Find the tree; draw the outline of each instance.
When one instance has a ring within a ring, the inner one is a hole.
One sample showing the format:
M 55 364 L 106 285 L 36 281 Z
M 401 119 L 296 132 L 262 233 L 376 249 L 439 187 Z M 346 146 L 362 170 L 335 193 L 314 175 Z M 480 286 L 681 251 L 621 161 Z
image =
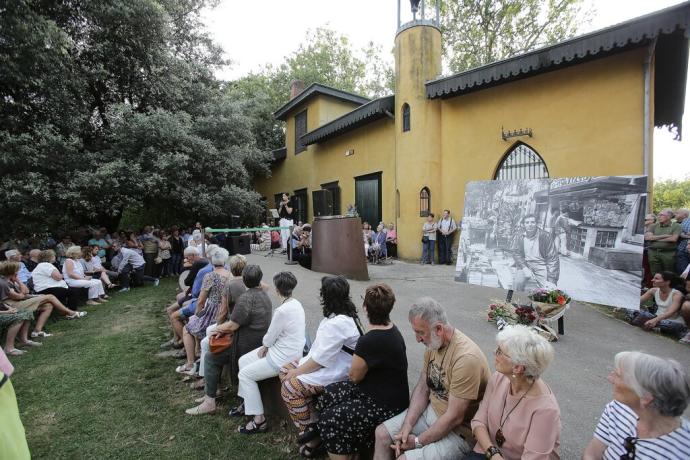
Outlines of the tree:
M 690 208 L 690 178 L 681 181 L 673 180 L 658 181 L 653 184 L 653 206 L 654 212 L 658 212 L 666 208 L 670 208 L 675 210 L 681 208 Z
M 581 25 L 588 21 L 591 13 L 582 11 L 583 0 L 443 0 L 441 4 L 441 19 L 444 42 L 444 56 L 451 71 L 459 72 L 530 51 L 572 37 Z

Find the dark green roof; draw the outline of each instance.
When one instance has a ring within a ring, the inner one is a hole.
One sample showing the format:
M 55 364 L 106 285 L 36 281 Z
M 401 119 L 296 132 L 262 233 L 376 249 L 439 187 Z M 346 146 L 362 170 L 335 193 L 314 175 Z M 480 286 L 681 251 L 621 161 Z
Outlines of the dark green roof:
M 313 83 L 298 95 L 275 112 L 274 115 L 277 119 L 285 121 L 289 112 L 312 97 L 319 95 L 323 95 L 359 105 L 364 104 L 370 101 L 370 99 L 348 92 L 317 83 Z

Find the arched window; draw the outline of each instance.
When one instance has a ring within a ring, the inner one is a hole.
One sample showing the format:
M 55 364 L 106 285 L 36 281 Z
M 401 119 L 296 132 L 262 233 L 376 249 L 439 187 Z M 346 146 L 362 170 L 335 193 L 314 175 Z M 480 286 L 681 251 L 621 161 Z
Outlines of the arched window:
M 524 143 L 517 142 L 505 156 L 497 170 L 494 179 L 503 180 L 533 179 L 548 178 L 549 176 L 548 170 L 543 160 L 537 152 Z
M 427 217 L 431 211 L 430 196 L 430 191 L 428 187 L 423 187 L 420 192 L 420 217 Z
M 402 131 L 405 132 L 410 131 L 410 106 L 406 103 L 404 103 L 402 107 Z

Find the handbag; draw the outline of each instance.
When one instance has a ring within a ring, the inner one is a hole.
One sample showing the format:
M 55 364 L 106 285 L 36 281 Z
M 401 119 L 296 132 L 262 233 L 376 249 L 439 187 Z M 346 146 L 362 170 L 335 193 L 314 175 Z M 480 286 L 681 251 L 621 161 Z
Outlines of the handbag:
M 220 353 L 228 349 L 232 345 L 233 339 L 233 334 L 224 334 L 220 336 L 211 336 L 209 339 L 209 344 L 210 352 L 215 354 Z
M 421 242 L 423 243 L 427 243 L 429 241 L 429 237 L 426 235 L 422 237 Z

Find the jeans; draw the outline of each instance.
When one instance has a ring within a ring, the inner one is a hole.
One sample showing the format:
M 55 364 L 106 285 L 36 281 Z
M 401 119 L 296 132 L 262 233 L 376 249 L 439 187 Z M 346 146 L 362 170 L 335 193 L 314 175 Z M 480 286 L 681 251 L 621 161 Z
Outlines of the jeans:
M 171 256 L 170 263 L 172 274 L 177 275 L 178 275 L 183 272 L 182 271 L 182 265 L 183 255 L 180 253 L 173 253 Z
M 144 266 L 142 266 L 135 268 L 130 264 L 127 264 L 122 270 L 119 275 L 119 281 L 120 285 L 124 288 L 130 288 L 130 281 L 131 275 L 134 279 L 134 286 L 142 286 L 144 281 L 155 282 L 156 278 L 147 275 L 143 272 L 145 271 Z
M 683 272 L 690 262 L 690 255 L 687 250 L 683 251 L 678 250 L 676 254 L 677 274 L 681 274 Z M 682 242 L 686 244 L 688 240 L 684 239 L 683 238 Z
M 215 398 L 217 394 L 217 390 L 222 371 L 223 365 L 229 365 L 231 360 L 233 346 L 231 346 L 221 352 L 216 354 L 209 352 L 204 355 L 204 363 L 205 395 L 212 398 Z
M 679 338 L 682 337 L 688 328 L 683 323 L 670 320 L 661 320 L 657 325 L 660 332 L 666 334 Z M 655 318 L 656 315 L 644 310 L 638 310 L 640 311 L 626 309 L 626 315 L 631 324 L 641 327 L 645 321 Z
M 438 244 L 439 262 L 441 264 L 452 264 L 452 254 L 453 234 L 449 235 L 440 235 L 440 233 L 437 237 Z
M 430 239 L 422 243 L 422 263 L 428 263 L 433 264 L 434 260 L 435 246 L 436 240 Z

